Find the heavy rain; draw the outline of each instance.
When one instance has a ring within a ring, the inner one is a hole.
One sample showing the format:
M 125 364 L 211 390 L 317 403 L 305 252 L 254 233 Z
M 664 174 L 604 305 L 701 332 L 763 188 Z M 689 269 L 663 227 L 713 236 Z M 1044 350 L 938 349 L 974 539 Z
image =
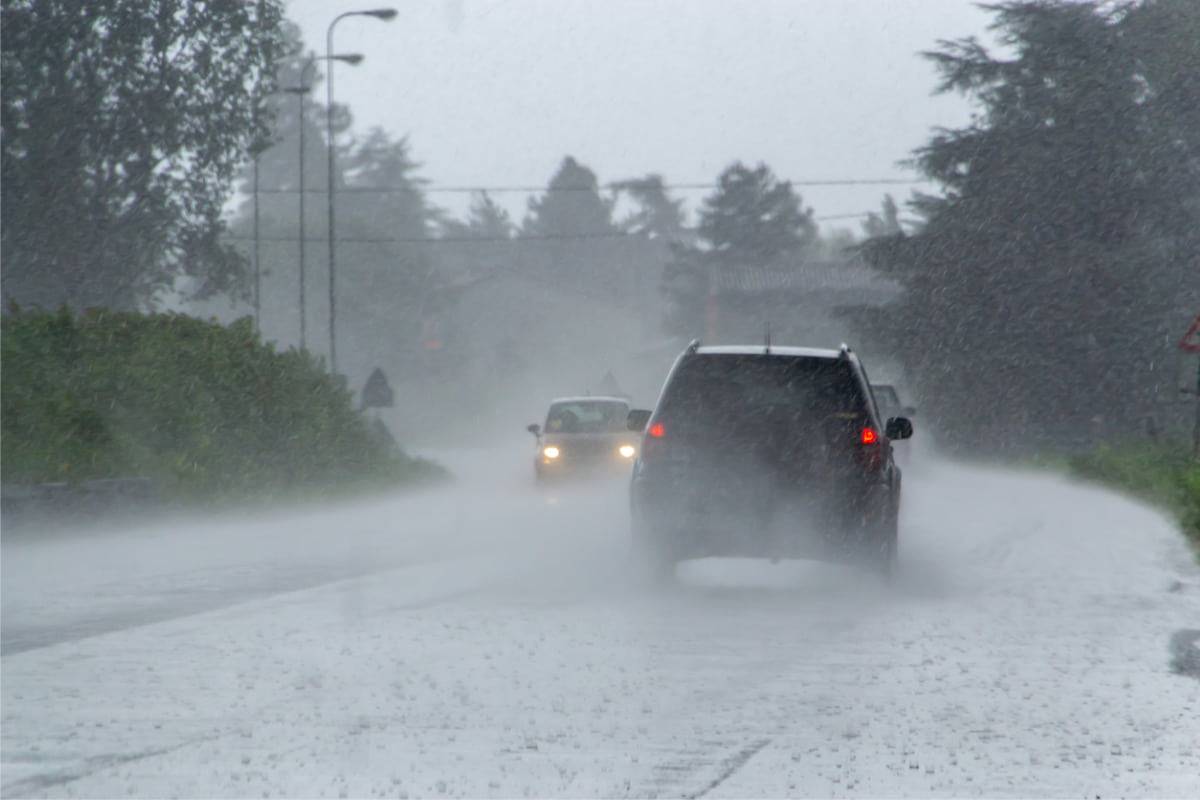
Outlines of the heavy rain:
M 0 234 L 0 794 L 4 797 L 1198 797 L 1200 782 L 1200 3 L 1190 0 L 868 0 L 723 3 L 716 0 L 425 0 L 2 0 Z

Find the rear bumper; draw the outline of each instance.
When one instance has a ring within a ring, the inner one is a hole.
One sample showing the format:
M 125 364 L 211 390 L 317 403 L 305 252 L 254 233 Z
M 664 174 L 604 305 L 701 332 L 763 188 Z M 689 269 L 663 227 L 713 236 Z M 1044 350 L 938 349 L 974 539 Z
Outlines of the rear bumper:
M 631 486 L 631 508 L 636 534 L 652 540 L 655 546 L 675 559 L 707 557 L 771 557 L 840 560 L 878 549 L 883 526 L 878 524 L 891 510 L 892 495 L 886 485 L 830 481 L 783 488 L 776 486 L 752 486 L 742 491 L 711 485 L 664 485 L 636 474 Z

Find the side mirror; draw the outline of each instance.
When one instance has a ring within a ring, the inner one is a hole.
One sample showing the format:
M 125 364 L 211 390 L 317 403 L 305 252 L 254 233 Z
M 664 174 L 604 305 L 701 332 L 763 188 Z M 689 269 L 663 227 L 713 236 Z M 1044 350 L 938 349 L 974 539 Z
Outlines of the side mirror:
M 638 432 L 644 431 L 652 415 L 652 411 L 643 409 L 634 409 L 629 411 L 626 421 L 626 426 L 628 430 Z
M 894 440 L 909 439 L 913 434 L 913 427 L 911 421 L 905 417 L 894 417 L 887 420 L 885 433 L 888 438 Z
M 526 429 L 527 431 L 536 436 L 540 435 L 541 429 L 537 423 L 534 423 L 527 426 Z

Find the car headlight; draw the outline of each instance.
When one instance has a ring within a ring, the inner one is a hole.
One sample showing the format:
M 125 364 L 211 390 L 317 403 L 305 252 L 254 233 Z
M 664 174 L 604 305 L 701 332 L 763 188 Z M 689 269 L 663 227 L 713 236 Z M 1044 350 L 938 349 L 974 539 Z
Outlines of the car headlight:
M 636 453 L 636 447 L 626 444 L 620 446 L 618 449 L 618 453 L 624 458 L 629 459 L 634 457 Z
M 560 449 L 556 446 L 551 445 L 543 448 L 542 452 L 545 458 L 550 459 L 555 459 L 559 457 L 560 453 Z

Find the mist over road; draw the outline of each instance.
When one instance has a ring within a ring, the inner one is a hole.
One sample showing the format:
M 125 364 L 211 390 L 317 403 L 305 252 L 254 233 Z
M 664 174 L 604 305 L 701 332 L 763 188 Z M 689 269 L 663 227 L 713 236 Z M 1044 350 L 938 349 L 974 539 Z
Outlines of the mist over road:
M 1168 519 L 1122 497 L 1044 474 L 1010 473 L 922 459 L 906 468 L 900 574 L 893 587 L 849 569 L 811 563 L 714 560 L 681 564 L 678 587 L 653 592 L 638 585 L 629 568 L 625 487 L 621 483 L 540 491 L 533 486 L 527 448 L 441 454 L 461 478 L 452 486 L 385 499 L 247 518 L 230 515 L 125 530 L 3 541 L 3 795 L 399 796 L 1096 795 L 1200 795 L 1200 680 L 1172 670 L 1172 647 L 1200 625 L 1200 572 Z

